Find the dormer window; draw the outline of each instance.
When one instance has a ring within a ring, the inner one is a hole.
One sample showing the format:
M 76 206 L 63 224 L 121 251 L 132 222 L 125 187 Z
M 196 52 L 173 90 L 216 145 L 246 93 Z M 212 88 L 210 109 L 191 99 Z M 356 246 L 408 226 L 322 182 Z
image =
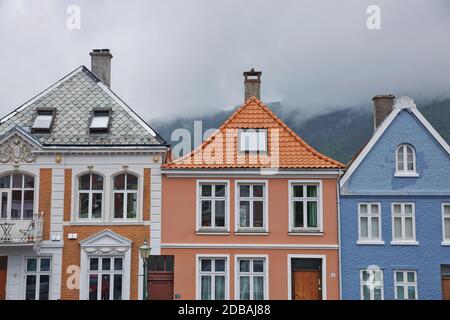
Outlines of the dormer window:
M 267 129 L 240 129 L 239 132 L 239 138 L 238 142 L 239 148 L 239 152 L 263 152 L 263 153 L 267 152 Z
M 93 132 L 107 132 L 109 128 L 110 120 L 110 116 L 111 112 L 110 109 L 100 109 L 98 110 L 94 110 L 90 125 L 90 131 Z
M 416 157 L 415 152 L 412 146 L 407 144 L 402 144 L 397 148 L 396 153 L 396 176 L 417 176 L 416 169 Z
M 53 124 L 56 111 L 56 109 L 52 108 L 50 109 L 37 109 L 35 118 L 33 124 L 31 128 L 33 132 L 50 132 Z

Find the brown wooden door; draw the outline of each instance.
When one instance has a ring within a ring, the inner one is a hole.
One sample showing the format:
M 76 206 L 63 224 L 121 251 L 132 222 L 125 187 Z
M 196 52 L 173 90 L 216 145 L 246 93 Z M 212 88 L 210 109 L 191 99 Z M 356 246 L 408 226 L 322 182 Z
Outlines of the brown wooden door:
M 442 296 L 443 300 L 450 300 L 450 277 L 442 277 Z
M 149 274 L 148 281 L 148 300 L 173 300 L 173 272 L 153 272 Z
M 6 296 L 6 292 L 7 274 L 7 257 L 0 257 L 0 300 L 5 300 Z
M 322 300 L 321 285 L 321 274 L 320 270 L 302 270 L 300 271 L 294 271 L 293 274 L 293 300 Z

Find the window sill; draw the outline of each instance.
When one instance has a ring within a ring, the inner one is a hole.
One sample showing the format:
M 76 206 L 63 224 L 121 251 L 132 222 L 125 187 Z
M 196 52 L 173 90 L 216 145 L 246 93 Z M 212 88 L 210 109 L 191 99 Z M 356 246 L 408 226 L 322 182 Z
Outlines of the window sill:
M 149 221 L 101 221 L 97 221 L 93 220 L 95 221 L 82 221 L 68 222 L 64 222 L 63 225 L 77 226 L 77 225 L 81 226 L 92 225 L 103 225 L 101 226 L 110 225 L 124 225 L 122 226 L 131 225 L 145 225 L 149 224 Z
M 441 244 L 443 246 L 450 246 L 450 241 L 448 240 L 444 241 L 442 241 Z
M 238 236 L 245 235 L 253 235 L 257 236 L 262 235 L 267 235 L 269 234 L 268 230 L 254 230 L 248 229 L 250 230 L 236 230 L 234 234 Z
M 391 245 L 395 245 L 418 246 L 419 244 L 419 242 L 414 240 L 394 240 L 390 242 Z
M 379 240 L 358 240 L 357 243 L 357 245 L 385 245 L 385 241 Z
M 289 230 L 289 235 L 304 235 L 306 236 L 315 235 L 321 236 L 325 233 L 319 229 L 302 229 L 298 228 L 300 229 L 293 229 Z
M 196 231 L 196 235 L 228 235 L 230 234 L 229 230 L 223 228 L 211 229 L 213 228 L 209 229 L 201 228 Z
M 419 177 L 419 174 L 417 173 L 405 173 L 397 172 L 393 175 L 396 177 Z

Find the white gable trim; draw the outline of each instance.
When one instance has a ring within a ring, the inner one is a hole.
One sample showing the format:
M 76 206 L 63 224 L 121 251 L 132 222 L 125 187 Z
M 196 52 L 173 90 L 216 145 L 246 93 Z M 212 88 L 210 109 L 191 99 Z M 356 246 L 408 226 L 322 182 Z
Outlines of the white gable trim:
M 132 241 L 108 229 L 105 229 L 79 242 L 82 248 L 103 246 L 110 246 L 131 247 Z M 103 243 L 102 244 L 101 240 L 107 238 L 112 239 L 111 244 Z
M 369 142 L 348 169 L 340 181 L 340 188 L 342 188 L 348 181 L 354 172 L 365 158 L 369 152 L 377 142 L 382 135 L 396 117 L 402 110 L 406 110 L 414 114 L 419 121 L 431 134 L 449 155 L 450 153 L 450 147 L 445 141 L 433 127 L 420 112 L 417 108 L 413 107 L 411 108 L 395 108 L 390 114 L 383 122 L 380 127 L 376 130 Z

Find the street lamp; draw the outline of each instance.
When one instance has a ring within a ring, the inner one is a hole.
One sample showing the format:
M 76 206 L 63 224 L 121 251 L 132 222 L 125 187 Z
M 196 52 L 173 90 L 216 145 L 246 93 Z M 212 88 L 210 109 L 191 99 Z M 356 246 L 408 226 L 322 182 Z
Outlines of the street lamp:
M 143 261 L 144 276 L 143 285 L 143 300 L 147 300 L 148 299 L 147 286 L 147 263 L 150 253 L 150 248 L 151 250 L 150 244 L 149 246 L 146 239 L 145 239 L 143 244 L 139 247 L 140 254 Z

